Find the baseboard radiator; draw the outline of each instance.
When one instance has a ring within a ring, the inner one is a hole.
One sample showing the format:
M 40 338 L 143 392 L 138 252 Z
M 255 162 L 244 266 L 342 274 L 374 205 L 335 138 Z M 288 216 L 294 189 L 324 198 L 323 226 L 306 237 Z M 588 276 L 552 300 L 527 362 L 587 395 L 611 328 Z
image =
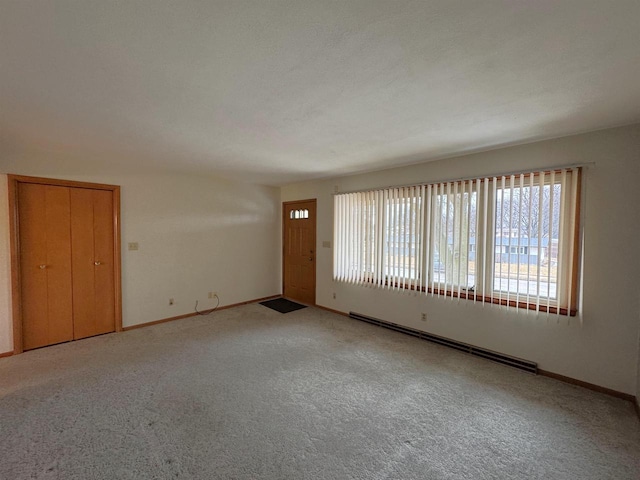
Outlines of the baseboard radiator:
M 473 355 L 480 357 L 505 365 L 535 374 L 538 373 L 537 363 L 504 354 L 461 342 L 390 322 L 354 312 L 349 312 L 350 318 L 366 322 L 375 325 L 404 333 L 422 339 L 458 350 Z

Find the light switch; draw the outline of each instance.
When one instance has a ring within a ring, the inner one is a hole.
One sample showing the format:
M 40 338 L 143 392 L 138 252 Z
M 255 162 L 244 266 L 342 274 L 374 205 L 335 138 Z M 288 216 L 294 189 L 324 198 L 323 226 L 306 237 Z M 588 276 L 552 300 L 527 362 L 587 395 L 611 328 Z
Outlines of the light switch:
M 131 251 L 137 251 L 139 248 L 138 242 L 131 242 L 129 243 L 128 244 L 128 250 Z
M 322 243 L 322 247 L 325 248 L 331 248 L 331 242 L 329 241 L 323 241 Z

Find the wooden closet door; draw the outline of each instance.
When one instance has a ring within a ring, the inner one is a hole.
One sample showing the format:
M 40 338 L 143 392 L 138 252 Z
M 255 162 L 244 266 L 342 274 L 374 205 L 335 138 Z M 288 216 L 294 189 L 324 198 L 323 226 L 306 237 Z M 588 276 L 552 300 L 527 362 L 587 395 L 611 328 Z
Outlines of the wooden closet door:
M 73 307 L 74 339 L 78 339 L 115 331 L 114 249 L 113 214 L 113 193 L 109 191 L 80 188 L 71 188 L 71 238 L 73 265 Z
M 73 340 L 72 283 L 70 237 L 70 206 L 69 189 L 65 187 L 34 184 L 19 184 L 18 195 L 22 304 L 23 346 L 25 350 L 67 341 Z

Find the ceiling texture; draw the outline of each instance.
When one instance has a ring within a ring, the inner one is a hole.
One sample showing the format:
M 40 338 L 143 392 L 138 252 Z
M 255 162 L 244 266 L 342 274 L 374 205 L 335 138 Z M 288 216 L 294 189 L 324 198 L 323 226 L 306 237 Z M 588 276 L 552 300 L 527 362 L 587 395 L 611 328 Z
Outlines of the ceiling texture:
M 363 0 L 230 0 L 226 1 L 102 0 L 0 0 L 0 168 L 8 168 L 27 156 L 66 159 L 56 171 L 112 169 L 125 172 L 165 171 L 221 176 L 251 182 L 276 185 L 428 161 L 503 146 L 640 122 L 640 1 L 636 0 Z

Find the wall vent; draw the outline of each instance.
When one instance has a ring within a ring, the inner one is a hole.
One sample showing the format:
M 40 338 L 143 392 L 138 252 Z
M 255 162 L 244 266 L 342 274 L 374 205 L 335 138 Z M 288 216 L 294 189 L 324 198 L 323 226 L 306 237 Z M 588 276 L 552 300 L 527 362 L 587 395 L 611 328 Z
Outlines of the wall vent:
M 410 335 L 458 350 L 469 354 L 477 356 L 531 373 L 536 374 L 538 373 L 537 363 L 486 349 L 429 333 L 383 320 L 353 312 L 349 312 L 349 317 L 355 319 L 400 332 Z

